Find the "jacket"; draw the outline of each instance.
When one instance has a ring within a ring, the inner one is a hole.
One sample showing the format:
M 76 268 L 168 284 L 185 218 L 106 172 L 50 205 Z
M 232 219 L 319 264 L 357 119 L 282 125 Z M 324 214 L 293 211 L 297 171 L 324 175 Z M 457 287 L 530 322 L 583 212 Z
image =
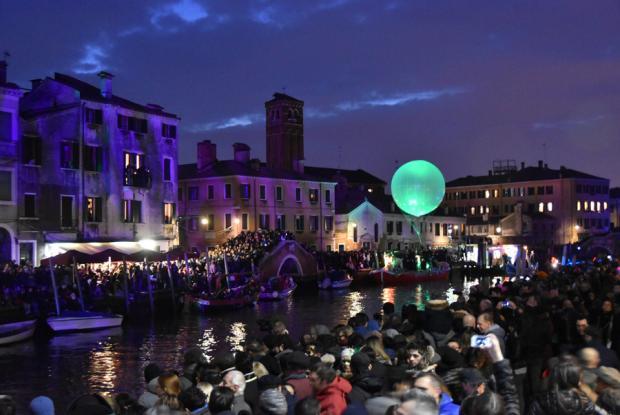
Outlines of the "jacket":
M 570 390 L 551 390 L 535 398 L 528 411 L 528 415 L 593 415 L 598 414 L 595 404 L 591 401 L 583 394 L 579 392 Z
M 454 403 L 451 397 L 447 393 L 442 393 L 441 398 L 439 404 L 439 415 L 459 415 L 460 410 L 460 406 Z
M 292 373 L 285 377 L 284 380 L 285 383 L 291 385 L 295 390 L 295 397 L 301 400 L 302 399 L 313 396 L 313 392 L 312 387 L 308 378 L 304 371 L 297 373 Z
M 365 403 L 367 399 L 378 394 L 382 390 L 384 383 L 382 379 L 380 378 L 369 376 L 365 376 L 363 377 L 351 379 L 352 389 L 350 393 L 348 394 L 349 402 Z
M 521 415 L 519 398 L 510 361 L 505 359 L 493 364 L 493 372 L 496 379 L 497 393 L 503 398 L 505 406 L 505 415 Z
M 250 406 L 245 400 L 243 395 L 235 395 L 234 398 L 232 405 L 231 410 L 235 415 L 239 415 L 242 412 L 246 412 L 250 414 L 252 414 L 252 410 Z
M 316 394 L 316 398 L 320 404 L 320 415 L 341 415 L 347 407 L 346 395 L 351 392 L 352 388 L 351 384 L 343 378 L 337 376 L 332 382 Z
M 497 338 L 499 342 L 502 353 L 503 354 L 505 355 L 506 351 L 505 344 L 505 335 L 506 335 L 505 331 L 502 327 L 497 324 L 493 324 L 486 332 L 485 334 L 489 334 L 490 333 L 494 334 Z
M 154 407 L 159 398 L 157 393 L 158 389 L 158 377 L 154 377 L 147 385 L 146 390 L 142 393 L 138 399 L 138 403 L 144 407 L 148 409 Z

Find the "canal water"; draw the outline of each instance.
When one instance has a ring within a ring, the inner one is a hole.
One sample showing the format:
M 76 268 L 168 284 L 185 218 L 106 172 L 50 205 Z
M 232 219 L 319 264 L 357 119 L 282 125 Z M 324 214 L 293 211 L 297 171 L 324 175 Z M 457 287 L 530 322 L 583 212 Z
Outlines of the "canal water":
M 451 296 L 452 288 L 461 289 L 463 285 L 453 287 L 447 282 L 433 282 L 415 286 L 392 288 L 370 287 L 354 287 L 341 291 L 319 291 L 315 289 L 298 289 L 294 296 L 285 301 L 259 304 L 254 307 L 211 315 L 203 315 L 188 313 L 126 322 L 122 328 L 96 332 L 71 334 L 33 340 L 0 349 L 0 394 L 11 395 L 17 400 L 22 412 L 32 398 L 38 395 L 48 395 L 55 401 L 58 413 L 63 413 L 72 399 L 84 393 L 99 392 L 127 392 L 137 397 L 143 390 L 143 368 L 150 362 L 156 362 L 163 368 L 180 370 L 183 350 L 191 346 L 199 346 L 209 358 L 219 351 L 239 348 L 246 339 L 265 336 L 256 320 L 278 316 L 285 322 L 295 341 L 313 324 L 324 324 L 331 328 L 361 311 L 371 315 L 380 310 L 383 302 L 394 302 L 398 308 L 409 301 L 417 302 L 430 295 Z

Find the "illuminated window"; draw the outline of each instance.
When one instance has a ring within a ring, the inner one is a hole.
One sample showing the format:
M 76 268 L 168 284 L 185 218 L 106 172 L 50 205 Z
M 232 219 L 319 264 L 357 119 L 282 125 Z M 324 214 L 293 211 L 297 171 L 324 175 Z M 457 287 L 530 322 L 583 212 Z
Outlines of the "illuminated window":
M 597 212 L 600 212 L 601 210 L 601 204 L 600 202 L 596 202 L 596 208 Z
M 577 211 L 581 211 L 581 201 L 577 201 Z
M 484 206 L 481 205 L 479 210 L 480 214 L 483 214 L 484 212 Z
M 493 192 L 493 196 L 494 198 L 498 198 L 499 196 L 499 191 L 498 189 L 494 189 Z
M 489 213 L 489 208 L 487 205 L 485 208 L 485 213 Z
M 319 193 L 318 189 L 309 189 L 309 197 L 310 203 L 314 204 L 318 202 Z
M 485 193 L 485 198 L 489 198 L 490 197 L 490 193 L 489 190 L 486 190 Z
M 86 222 L 102 222 L 102 199 L 97 197 L 86 197 Z
M 540 202 L 538 206 L 538 211 L 540 212 L 544 212 L 544 203 L 542 202 Z
M 548 202 L 547 205 L 547 211 L 550 212 L 553 210 L 553 204 L 552 202 Z
M 471 214 L 474 215 L 475 213 L 475 208 L 473 205 L 470 209 Z
M 605 211 L 607 210 L 608 206 L 607 202 L 603 202 L 603 210 Z
M 173 203 L 165 203 L 163 204 L 164 208 L 164 212 L 163 217 L 164 224 L 171 224 L 173 220 L 175 213 L 175 204 Z
M 590 204 L 590 210 L 594 212 L 595 210 L 595 206 L 596 206 L 594 201 L 591 201 Z
M 588 201 L 584 201 L 584 211 L 588 211 L 589 205 Z

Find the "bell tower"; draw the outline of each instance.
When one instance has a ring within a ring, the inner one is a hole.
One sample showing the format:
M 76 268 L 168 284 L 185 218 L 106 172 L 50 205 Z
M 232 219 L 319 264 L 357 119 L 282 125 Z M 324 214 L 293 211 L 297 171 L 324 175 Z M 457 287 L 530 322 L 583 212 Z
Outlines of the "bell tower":
M 272 100 L 265 102 L 266 116 L 266 143 L 267 165 L 270 168 L 293 171 L 303 173 L 304 154 L 303 125 L 303 110 L 304 102 L 282 93 L 275 93 Z

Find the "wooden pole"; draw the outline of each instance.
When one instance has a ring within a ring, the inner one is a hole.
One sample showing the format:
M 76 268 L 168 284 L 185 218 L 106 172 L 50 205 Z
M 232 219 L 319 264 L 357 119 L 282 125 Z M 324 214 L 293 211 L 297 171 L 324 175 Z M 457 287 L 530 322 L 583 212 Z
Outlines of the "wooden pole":
M 167 271 L 169 278 L 170 282 L 171 294 L 172 298 L 173 310 L 176 310 L 176 301 L 174 287 L 174 282 L 172 277 L 171 270 L 170 259 L 169 254 L 167 254 L 166 263 Z
M 154 304 L 152 288 L 151 284 L 151 280 L 149 272 L 147 259 L 145 256 L 144 261 L 144 268 L 146 276 L 147 282 L 147 287 L 149 299 L 149 307 L 152 314 L 154 311 Z
M 54 266 L 52 261 L 50 258 L 49 262 L 50 268 L 50 274 L 52 285 L 54 296 L 56 310 L 56 314 L 60 317 L 60 307 L 57 289 L 54 272 L 53 269 Z
M 224 263 L 225 273 L 225 277 L 227 288 L 228 289 L 230 290 L 230 286 L 228 278 L 229 271 L 228 273 L 228 267 L 226 255 L 224 252 Z
M 81 309 L 84 313 L 85 309 L 84 300 L 82 291 L 81 282 L 79 276 L 77 272 L 76 263 L 75 257 L 73 257 L 73 267 L 72 269 L 74 280 L 77 286 L 78 290 L 79 300 Z
M 123 258 L 123 284 L 125 299 L 125 311 L 128 316 L 129 314 L 130 305 L 129 300 L 128 277 L 127 271 L 126 260 L 124 256 Z

